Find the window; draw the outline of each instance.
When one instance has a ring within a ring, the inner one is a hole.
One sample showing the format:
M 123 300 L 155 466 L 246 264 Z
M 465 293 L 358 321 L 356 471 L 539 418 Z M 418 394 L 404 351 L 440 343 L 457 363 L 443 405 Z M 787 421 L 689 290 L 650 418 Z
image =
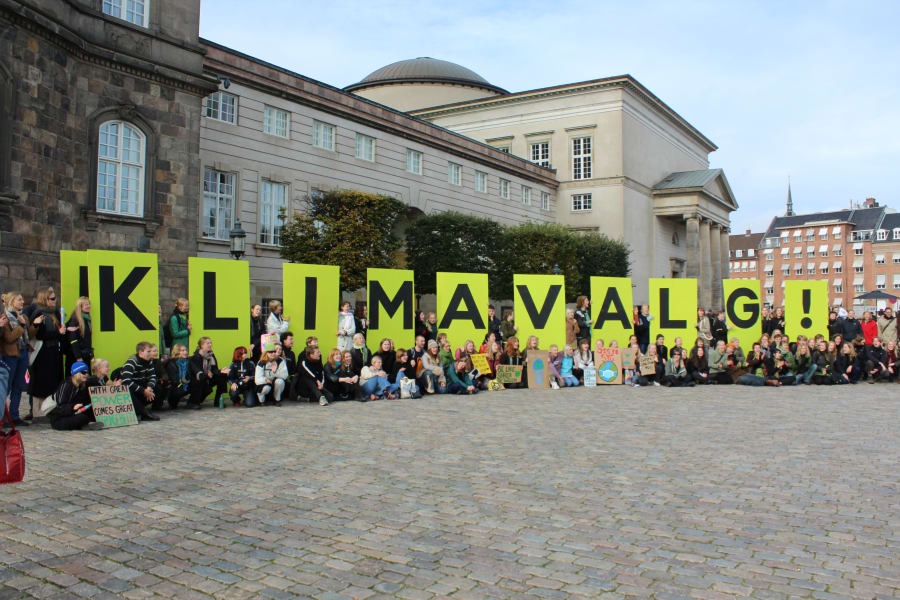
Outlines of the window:
M 871 240 L 872 233 L 871 229 L 867 231 L 852 231 L 851 237 L 852 241 L 866 241 Z
M 772 251 L 768 249 L 765 253 L 765 261 L 770 262 L 774 260 L 774 256 Z
M 789 237 L 789 232 L 787 231 L 781 231 L 780 238 L 784 238 L 785 239 Z
M 833 263 L 833 272 L 836 274 L 841 274 L 843 271 L 842 263 L 840 262 L 837 262 Z
M 828 239 L 828 234 L 827 227 L 823 227 L 819 229 L 819 236 L 820 240 L 824 240 L 823 241 Z
M 835 245 L 833 248 L 833 255 L 837 257 L 842 255 L 842 247 L 839 245 Z
M 790 265 L 788 264 L 784 264 L 786 265 L 782 265 L 782 272 L 784 276 L 789 276 L 790 274 Z
M 802 254 L 803 250 L 801 247 L 795 247 L 793 252 L 795 256 L 799 258 Z
M 475 190 L 478 192 L 487 193 L 487 173 L 478 171 L 475 171 Z
M 790 249 L 786 247 L 782 247 L 784 248 L 781 248 L 781 254 L 783 257 L 787 257 L 789 255 Z
M 877 233 L 877 239 L 878 241 L 882 241 L 887 240 L 888 236 L 888 234 L 887 230 L 878 230 Z
M 864 253 L 864 249 L 861 244 L 854 244 L 854 255 L 858 256 L 862 256 Z
M 462 169 L 461 165 L 453 163 L 449 163 L 448 168 L 448 181 L 451 185 L 461 186 L 461 175 Z
M 854 265 L 854 273 L 863 273 L 864 271 L 864 266 L 860 265 Z
M 747 250 L 747 256 L 752 258 L 753 257 L 755 256 L 755 250 L 751 248 Z
M 264 111 L 264 133 L 284 138 L 289 138 L 289 112 L 269 106 L 265 106 Z
M 541 206 L 542 210 L 550 210 L 550 194 L 547 192 L 542 192 L 541 197 Z
M 820 273 L 823 274 L 828 274 L 829 272 L 829 267 L 827 263 L 821 263 L 820 266 Z
M 510 180 L 500 179 L 500 197 L 503 199 L 510 199 Z
M 523 185 L 522 188 L 522 204 L 526 206 L 531 206 L 531 188 Z
M 835 294 L 839 294 L 843 293 L 843 291 L 842 280 L 835 280 L 834 283 L 833 287 L 834 291 Z
M 895 264 L 900 264 L 900 254 L 896 253 L 895 252 L 892 256 L 892 263 Z
M 328 124 L 316 121 L 314 121 L 313 136 L 313 146 L 331 151 L 335 151 L 335 129 L 333 125 Z
M 828 255 L 828 249 L 827 245 L 820 245 L 819 248 L 820 255 L 823 257 L 827 257 Z
M 815 275 L 816 273 L 816 268 L 814 263 L 808 263 L 807 266 L 807 274 L 811 275 Z
M 145 154 L 146 142 L 145 137 L 136 126 L 122 121 L 108 121 L 99 126 L 97 181 L 97 211 L 143 217 L 145 173 Z
M 550 167 L 549 148 L 549 142 L 542 142 L 540 143 L 534 143 L 530 145 L 531 153 L 531 161 L 543 167 Z
M 229 240 L 229 231 L 233 227 L 235 179 L 235 174 L 222 172 L 207 168 L 204 173 L 203 192 L 202 235 L 209 238 L 224 240 Z
M 814 229 L 807 229 L 806 232 L 806 241 L 810 241 L 815 239 L 815 233 Z
M 882 265 L 886 264 L 886 255 L 876 255 L 875 260 L 875 264 L 878 265 Z
M 592 194 L 576 194 L 572 196 L 572 211 L 586 211 L 592 209 Z
M 423 157 L 422 153 L 411 149 L 406 149 L 406 171 L 413 174 L 422 175 Z
M 841 228 L 840 226 L 836 226 L 832 228 L 833 239 L 841 239 Z
M 857 293 L 862 293 L 866 290 L 864 290 L 864 285 L 862 284 L 857 284 L 855 285 L 854 286 L 854 291 Z
M 139 26 L 144 27 L 148 27 L 147 10 L 148 0 L 103 0 L 102 9 L 104 13 L 114 17 L 122 19 Z
M 283 225 L 287 209 L 288 185 L 263 180 L 260 195 L 260 215 L 259 242 L 263 244 L 280 245 Z
M 898 290 L 900 290 L 900 274 L 894 274 L 893 277 L 893 289 Z
M 578 180 L 592 178 L 591 137 L 584 137 L 582 138 L 573 138 L 572 143 L 573 173 L 573 179 Z
M 794 270 L 795 275 L 802 275 L 803 273 L 803 268 L 802 264 L 796 264 Z
M 900 240 L 900 228 L 894 228 L 893 231 L 893 239 L 896 240 Z
M 741 258 L 742 256 L 742 250 L 738 250 L 735 250 L 735 257 L 737 258 Z
M 806 250 L 807 254 L 807 257 L 815 257 L 816 253 L 815 248 L 814 246 L 807 246 Z
M 369 136 L 357 133 L 355 137 L 355 157 L 370 162 L 375 162 L 375 139 Z
M 876 275 L 876 289 L 881 290 L 886 289 L 887 285 L 886 284 L 886 275 Z
M 793 232 L 793 237 L 795 242 L 799 242 L 800 241 L 802 237 L 802 232 L 799 230 L 797 230 Z
M 236 124 L 237 105 L 237 97 L 231 94 L 224 92 L 215 92 L 206 97 L 206 116 L 212 119 L 232 124 Z
M 509 153 L 510 153 L 510 146 L 499 146 L 495 148 L 500 152 Z

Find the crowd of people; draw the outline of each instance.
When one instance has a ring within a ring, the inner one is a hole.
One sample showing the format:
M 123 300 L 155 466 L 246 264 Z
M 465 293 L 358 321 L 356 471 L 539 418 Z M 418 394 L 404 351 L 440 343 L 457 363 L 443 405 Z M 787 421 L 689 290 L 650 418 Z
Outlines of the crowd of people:
M 566 344 L 543 347 L 535 335 L 520 343 L 512 310 L 498 317 L 493 306 L 488 307 L 488 330 L 483 340 L 450 340 L 438 328 L 435 313 L 416 312 L 413 347 L 400 349 L 390 338 L 381 339 L 372 353 L 367 343 L 368 325 L 364 308 L 352 312 L 350 302 L 341 302 L 334 341 L 321 349 L 317 337 L 306 337 L 299 353 L 281 302 L 271 300 L 265 320 L 259 303 L 251 306 L 251 334 L 246 346 L 225 349 L 232 359 L 219 362 L 209 337 L 201 337 L 192 352 L 188 345 L 191 332 L 188 300 L 179 298 L 169 316 L 160 311 L 159 340 L 139 342 L 132 357 L 114 370 L 105 358 L 94 356 L 90 299 L 81 296 L 68 320 L 52 287 L 37 290 L 27 308 L 21 292 L 4 293 L 0 320 L 2 359 L 0 363 L 0 390 L 15 425 L 27 425 L 34 415 L 46 414 L 53 429 L 99 428 L 90 409 L 89 387 L 108 385 L 126 386 L 140 421 L 159 421 L 154 412 L 185 407 L 199 411 L 211 396 L 214 406 L 281 406 L 284 401 L 312 401 L 324 406 L 337 401 L 370 401 L 446 393 L 471 395 L 481 391 L 528 387 L 526 368 L 520 381 L 502 384 L 495 379 L 498 365 L 525 365 L 528 353 L 545 349 L 552 388 L 583 386 L 585 372 L 595 368 L 594 351 L 607 346 L 603 339 L 592 339 L 591 300 L 581 295 L 566 316 Z M 724 312 L 697 311 L 696 338 L 689 347 L 682 338 L 675 338 L 670 348 L 661 334 L 651 344 L 649 306 L 635 306 L 627 363 L 621 364 L 625 383 L 632 386 L 680 386 L 737 384 L 758 386 L 853 384 L 859 382 L 900 382 L 896 320 L 890 307 L 876 317 L 867 311 L 861 320 L 838 306 L 829 316 L 828 336 L 789 338 L 785 333 L 784 309 L 761 309 L 762 335 L 750 348 L 742 348 L 738 338 L 730 335 Z M 475 354 L 483 355 L 490 369 L 480 372 L 472 362 Z M 277 342 L 262 345 L 263 334 L 276 334 Z M 29 400 L 28 414 L 22 415 L 24 396 Z

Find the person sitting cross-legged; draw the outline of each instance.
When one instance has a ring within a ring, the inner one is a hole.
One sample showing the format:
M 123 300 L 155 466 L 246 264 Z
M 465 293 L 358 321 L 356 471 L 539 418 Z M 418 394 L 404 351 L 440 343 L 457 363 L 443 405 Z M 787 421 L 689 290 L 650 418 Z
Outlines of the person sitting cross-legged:
M 326 379 L 321 358 L 321 353 L 318 347 L 308 347 L 305 352 L 305 356 L 298 366 L 299 376 L 299 394 L 313 401 L 318 401 L 320 405 L 325 406 L 334 401 L 334 397 L 326 385 Z
M 139 421 L 158 421 L 159 417 L 155 416 L 148 410 L 147 405 L 153 402 L 157 393 L 157 384 L 155 367 L 151 359 L 153 343 L 148 342 L 140 342 L 136 347 L 136 353 L 129 358 L 121 369 L 120 373 L 123 384 L 127 386 L 131 395 L 134 409 Z
M 388 379 L 388 374 L 383 370 L 381 356 L 376 354 L 371 356 L 371 364 L 362 368 L 359 381 L 362 388 L 363 397 L 369 400 L 376 400 L 384 398 L 392 399 L 396 398 L 396 393 L 399 387 L 396 383 L 390 383 Z
M 51 427 L 55 430 L 79 430 L 86 426 L 90 429 L 98 429 L 103 427 L 102 423 L 96 422 L 93 412 L 90 406 L 90 395 L 86 384 L 88 377 L 88 367 L 83 361 L 75 361 L 70 368 L 71 377 L 63 382 L 57 389 L 52 398 L 56 402 L 56 406 L 47 414 Z
M 223 398 L 228 392 L 228 385 L 227 378 L 230 368 L 219 369 L 216 357 L 212 349 L 212 343 L 210 337 L 201 337 L 198 341 L 198 347 L 194 354 L 189 361 L 188 369 L 190 398 L 189 402 L 192 409 L 199 410 L 207 396 L 215 389 L 215 398 L 214 405 L 222 406 Z

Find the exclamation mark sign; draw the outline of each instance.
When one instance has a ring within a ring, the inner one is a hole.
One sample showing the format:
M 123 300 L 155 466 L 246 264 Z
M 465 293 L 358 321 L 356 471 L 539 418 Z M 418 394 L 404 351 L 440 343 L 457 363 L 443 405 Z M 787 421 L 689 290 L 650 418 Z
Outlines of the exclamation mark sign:
M 802 292 L 802 296 L 803 314 L 809 314 L 811 306 L 811 290 L 805 288 Z M 809 329 L 812 325 L 812 318 L 806 316 L 801 319 L 801 327 L 804 329 Z

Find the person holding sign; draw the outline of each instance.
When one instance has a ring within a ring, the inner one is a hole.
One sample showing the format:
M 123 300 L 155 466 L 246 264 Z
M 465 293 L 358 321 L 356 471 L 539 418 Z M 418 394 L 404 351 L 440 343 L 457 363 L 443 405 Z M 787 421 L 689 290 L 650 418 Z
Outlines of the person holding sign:
M 86 426 L 90 429 L 102 429 L 103 424 L 96 422 L 93 412 L 90 408 L 90 395 L 86 384 L 88 377 L 88 367 L 84 362 L 78 361 L 71 366 L 71 377 L 60 385 L 52 397 L 56 405 L 47 415 L 53 430 L 80 430 Z
M 266 400 L 270 393 L 274 396 L 272 406 L 280 406 L 282 396 L 288 376 L 286 362 L 278 357 L 276 349 L 272 349 L 265 352 L 256 366 L 254 378 L 259 405 L 266 405 Z
M 518 382 L 503 383 L 507 389 L 523 388 L 527 387 L 527 380 L 526 371 L 524 367 L 524 357 L 519 351 L 519 341 L 516 336 L 512 336 L 507 339 L 502 359 L 500 364 L 522 367 L 522 379 Z
M 198 341 L 198 347 L 189 362 L 188 372 L 190 381 L 189 387 L 191 408 L 199 411 L 206 397 L 215 389 L 215 405 L 220 405 L 222 399 L 228 392 L 227 378 L 230 368 L 219 369 L 217 360 L 212 350 L 212 343 L 210 337 L 201 337 Z

